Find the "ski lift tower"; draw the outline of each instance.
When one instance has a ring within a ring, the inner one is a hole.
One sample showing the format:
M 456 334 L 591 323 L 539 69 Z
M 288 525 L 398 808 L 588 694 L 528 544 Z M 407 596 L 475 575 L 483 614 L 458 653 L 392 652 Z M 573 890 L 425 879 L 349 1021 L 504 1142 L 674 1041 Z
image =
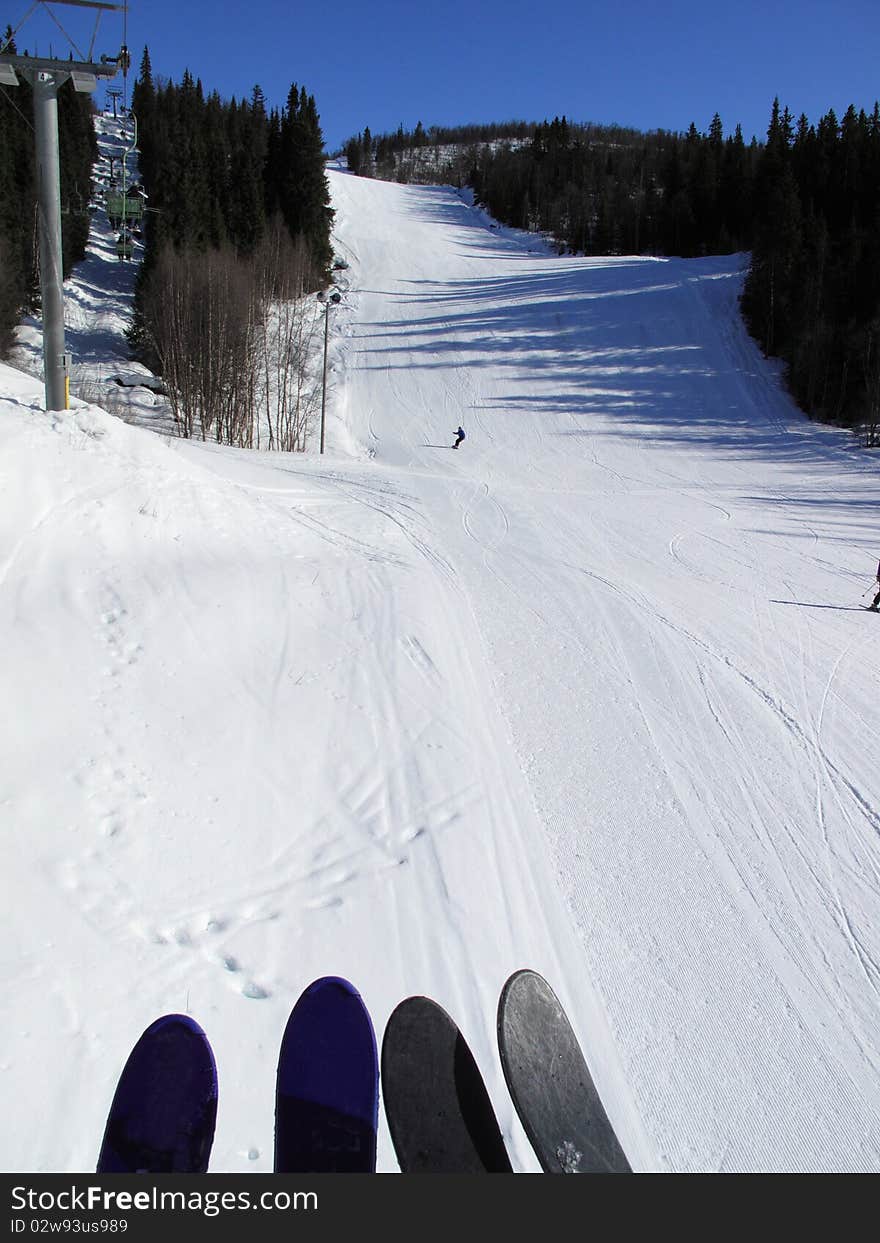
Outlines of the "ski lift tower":
M 117 103 L 123 98 L 123 92 L 118 88 L 108 88 L 106 91 L 106 95 L 111 102 L 113 109 L 113 114 L 114 120 L 117 119 Z
M 65 348 L 63 290 L 60 173 L 57 97 L 58 89 L 70 78 L 77 92 L 90 93 L 96 89 L 98 78 L 113 78 L 129 54 L 124 44 L 118 56 L 102 56 L 99 63 L 92 60 L 94 36 L 87 61 L 58 60 L 15 55 L 0 54 L 0 86 L 19 86 L 19 75 L 33 87 L 38 196 L 39 242 L 46 410 L 64 410 L 69 408 L 70 359 Z M 100 10 L 128 11 L 126 5 L 83 0 L 53 0 L 53 4 L 64 4 Z

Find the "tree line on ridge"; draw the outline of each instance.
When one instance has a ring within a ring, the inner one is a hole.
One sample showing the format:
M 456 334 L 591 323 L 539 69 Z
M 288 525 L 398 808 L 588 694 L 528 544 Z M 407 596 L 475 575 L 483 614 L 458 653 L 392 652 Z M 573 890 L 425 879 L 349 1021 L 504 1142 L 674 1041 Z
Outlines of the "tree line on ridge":
M 797 122 L 775 100 L 765 142 L 745 142 L 740 127 L 726 137 L 717 113 L 704 134 L 693 123 L 684 134 L 575 123 L 563 117 L 538 124 L 511 122 L 489 127 L 434 128 L 375 135 L 366 128 L 343 146 L 349 168 L 358 174 L 402 181 L 441 181 L 473 188 L 476 200 L 503 224 L 550 235 L 561 252 L 601 255 L 631 253 L 689 257 L 751 251 L 741 304 L 746 324 L 766 354 L 784 359 L 789 390 L 809 416 L 854 429 L 868 446 L 880 444 L 880 112 L 848 108 L 841 122 L 831 110 L 814 126 L 802 115 Z

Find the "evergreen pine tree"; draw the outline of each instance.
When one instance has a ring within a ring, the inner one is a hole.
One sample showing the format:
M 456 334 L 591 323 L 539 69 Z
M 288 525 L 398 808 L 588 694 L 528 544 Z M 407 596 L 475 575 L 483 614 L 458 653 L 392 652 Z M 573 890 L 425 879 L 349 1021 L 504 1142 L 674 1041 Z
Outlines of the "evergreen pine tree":
M 36 196 L 34 151 L 29 119 L 32 114 L 32 93 L 29 85 L 22 81 L 18 88 L 0 87 L 0 357 L 5 357 L 14 341 L 13 333 L 22 311 L 31 305 L 35 293 L 33 239 Z M 9 54 L 17 54 L 11 27 L 7 26 L 2 42 Z
M 314 98 L 293 84 L 289 93 L 287 107 L 282 117 L 280 138 L 281 172 L 279 184 L 281 212 L 292 238 L 302 237 L 318 272 L 328 273 L 331 259 L 330 230 L 332 218 L 328 183 L 326 178 L 322 136 Z

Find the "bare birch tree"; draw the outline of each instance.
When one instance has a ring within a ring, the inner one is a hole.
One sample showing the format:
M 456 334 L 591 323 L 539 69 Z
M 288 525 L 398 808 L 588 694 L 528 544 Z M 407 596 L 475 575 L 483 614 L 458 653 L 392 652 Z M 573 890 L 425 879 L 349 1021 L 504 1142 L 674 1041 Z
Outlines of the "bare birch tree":
M 308 291 L 316 286 L 315 273 L 303 241 L 292 242 L 282 222 L 272 223 L 253 257 L 241 258 L 230 248 L 201 252 L 164 249 L 157 260 L 143 301 L 144 322 L 167 385 L 173 418 L 181 436 L 213 439 L 222 444 L 288 451 L 304 451 L 320 397 L 319 346 L 320 310 Z
M 291 452 L 305 450 L 309 429 L 319 401 L 319 379 L 315 365 L 320 325 L 320 313 L 314 299 L 307 294 L 315 282 L 315 273 L 302 239 L 292 242 L 285 228 L 277 219 L 267 231 L 256 257 L 264 311 L 259 336 L 258 356 L 260 364 L 259 385 L 267 435 L 267 448 Z

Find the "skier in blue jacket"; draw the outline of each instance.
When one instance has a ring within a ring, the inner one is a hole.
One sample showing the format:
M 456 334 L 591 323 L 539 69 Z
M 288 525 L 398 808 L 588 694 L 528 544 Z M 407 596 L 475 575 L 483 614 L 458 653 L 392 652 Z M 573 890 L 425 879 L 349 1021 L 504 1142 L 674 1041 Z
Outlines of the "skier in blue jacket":
M 869 607 L 873 610 L 876 611 L 880 610 L 880 589 L 878 591 Z M 878 563 L 877 578 L 878 588 L 880 588 L 880 563 Z
M 452 447 L 456 450 L 465 438 L 465 433 L 462 427 L 460 425 L 457 430 L 456 437 L 455 441 Z

